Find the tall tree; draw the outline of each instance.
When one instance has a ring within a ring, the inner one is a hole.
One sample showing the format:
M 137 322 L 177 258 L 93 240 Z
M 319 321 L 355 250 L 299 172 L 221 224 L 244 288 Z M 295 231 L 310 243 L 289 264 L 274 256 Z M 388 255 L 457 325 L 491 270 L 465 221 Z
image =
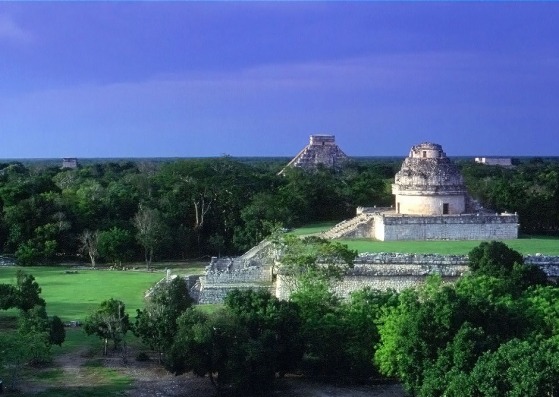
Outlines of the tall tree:
M 140 204 L 139 210 L 134 217 L 133 223 L 137 230 L 136 236 L 139 242 L 144 247 L 144 257 L 147 270 L 149 270 L 153 259 L 154 252 L 163 239 L 164 237 L 164 226 L 159 213 L 156 209 L 152 209 Z
M 304 352 L 304 347 L 301 332 L 301 320 L 299 307 L 293 302 L 281 301 L 267 291 L 261 290 L 241 290 L 237 289 L 230 292 L 224 300 L 225 307 L 237 317 L 239 321 L 248 331 L 250 338 L 258 339 L 265 332 L 273 333 L 275 342 L 272 349 L 272 357 L 273 372 L 277 372 L 282 376 L 287 372 L 295 370 L 299 364 Z
M 156 286 L 149 297 L 144 309 L 138 309 L 134 329 L 134 333 L 141 338 L 143 342 L 159 353 L 160 362 L 162 359 L 163 353 L 169 349 L 173 342 L 174 337 L 177 331 L 177 320 L 183 312 L 187 310 L 193 303 L 188 291 L 187 284 L 184 278 L 177 277 L 170 281 L 161 283 Z
M 46 304 L 43 298 L 40 298 L 41 288 L 33 276 L 18 269 L 17 274 L 17 281 L 16 285 L 17 293 L 17 307 L 24 312 L 26 312 L 32 309 L 36 306 L 45 306 Z
M 132 251 L 131 247 L 133 246 L 134 240 L 129 231 L 115 226 L 111 229 L 99 232 L 99 239 L 98 248 L 100 256 L 101 256 L 110 261 L 115 265 L 120 265 L 125 260 L 129 259 L 132 255 Z
M 125 335 L 130 328 L 129 317 L 125 310 L 125 304 L 121 301 L 112 298 L 102 302 L 95 312 L 94 312 L 85 319 L 84 326 L 85 332 L 89 335 L 96 335 L 105 342 L 103 350 L 105 356 L 107 353 L 107 348 L 109 340 L 113 342 L 113 349 L 116 350 L 120 347 Z
M 81 250 L 88 255 L 90 259 L 91 265 L 94 269 L 96 266 L 96 258 L 98 257 L 99 235 L 99 231 L 97 230 L 93 232 L 87 229 L 82 232 L 80 236 Z

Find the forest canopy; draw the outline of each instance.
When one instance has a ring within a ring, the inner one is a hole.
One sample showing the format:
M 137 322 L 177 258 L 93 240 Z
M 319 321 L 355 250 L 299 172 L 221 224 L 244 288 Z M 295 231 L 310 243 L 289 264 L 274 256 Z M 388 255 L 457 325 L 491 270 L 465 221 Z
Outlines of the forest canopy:
M 339 221 L 353 216 L 357 206 L 390 206 L 393 202 L 390 185 L 401 163 L 395 159 L 376 159 L 354 162 L 338 173 L 323 167 L 312 173 L 291 168 L 281 176 L 277 175 L 284 163 L 279 161 L 242 161 L 229 157 L 218 158 L 174 160 L 166 162 L 130 161 L 90 162 L 76 169 L 17 162 L 0 164 L 0 249 L 3 254 L 13 254 L 21 265 L 41 264 L 68 259 L 82 258 L 95 265 L 97 261 L 117 264 L 131 260 L 145 260 L 148 267 L 152 260 L 193 258 L 219 254 L 237 254 L 253 246 L 279 227 L 289 228 L 320 221 Z M 559 229 L 559 163 L 551 160 L 533 159 L 509 168 L 482 165 L 471 162 L 458 162 L 470 193 L 486 207 L 499 211 L 519 212 L 522 233 L 557 233 Z

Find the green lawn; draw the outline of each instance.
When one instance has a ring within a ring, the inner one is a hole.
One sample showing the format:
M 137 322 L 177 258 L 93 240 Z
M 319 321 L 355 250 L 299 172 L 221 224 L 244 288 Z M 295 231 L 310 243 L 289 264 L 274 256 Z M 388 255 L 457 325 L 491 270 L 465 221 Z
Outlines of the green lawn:
M 369 252 L 373 253 L 378 252 L 423 253 L 455 254 L 453 255 L 467 254 L 470 250 L 479 245 L 482 241 L 377 241 L 358 239 L 351 240 L 336 240 L 344 244 L 347 244 L 349 248 L 357 250 L 360 253 Z M 559 238 L 555 238 L 536 237 L 534 238 L 525 238 L 513 240 L 508 240 L 502 241 L 509 247 L 525 255 L 540 253 L 550 255 L 559 255 Z
M 0 267 L 0 283 L 15 283 L 17 270 L 22 270 L 34 276 L 42 289 L 41 295 L 47 303 L 48 315 L 58 315 L 65 321 L 78 320 L 83 321 L 103 300 L 114 298 L 123 300 L 133 323 L 136 313 L 136 309 L 144 307 L 144 292 L 165 276 L 167 268 L 173 268 L 173 274 L 202 274 L 204 263 L 170 265 L 166 264 L 158 264 L 155 271 L 149 272 L 141 270 L 96 270 L 71 268 L 67 266 L 45 267 Z M 131 379 L 110 368 L 104 367 L 101 363 L 102 341 L 94 336 L 87 336 L 81 327 L 66 329 L 66 339 L 62 346 L 51 346 L 54 356 L 65 354 L 77 354 L 91 358 L 80 370 L 80 377 L 86 377 L 86 386 L 77 386 L 71 381 L 65 378 L 66 374 L 60 368 L 54 367 L 44 369 L 26 368 L 23 373 L 23 382 L 36 383 L 46 386 L 47 390 L 34 395 L 43 397 L 84 396 L 121 396 L 130 386 Z M 13 331 L 16 325 L 17 309 L 0 310 L 0 334 Z M 139 339 L 130 332 L 126 336 L 127 345 L 134 351 L 146 350 Z
M 343 239 L 338 241 L 361 253 L 368 252 L 374 253 L 379 252 L 424 253 L 455 254 L 455 255 L 466 254 L 473 248 L 479 245 L 482 241 L 377 241 L 366 239 Z M 559 237 L 531 236 L 523 236 L 522 238 L 504 241 L 509 247 L 525 255 L 539 253 L 549 255 L 559 255 Z M 335 222 L 325 222 L 294 229 L 291 233 L 295 235 L 301 236 L 319 233 L 328 230 L 336 224 Z
M 339 222 L 324 222 L 320 223 L 312 224 L 299 228 L 295 229 L 289 233 L 300 236 L 314 234 L 323 232 L 328 230 L 337 224 Z
M 152 272 L 137 271 L 79 270 L 75 273 L 67 273 L 68 268 L 60 267 L 0 267 L 0 283 L 15 283 L 16 272 L 20 269 L 33 275 L 42 289 L 41 295 L 47 303 L 47 310 L 50 315 L 58 315 L 63 321 L 82 320 L 104 300 L 111 298 L 122 300 L 131 316 L 135 315 L 135 310 L 144 306 L 144 292 L 165 276 L 164 271 Z

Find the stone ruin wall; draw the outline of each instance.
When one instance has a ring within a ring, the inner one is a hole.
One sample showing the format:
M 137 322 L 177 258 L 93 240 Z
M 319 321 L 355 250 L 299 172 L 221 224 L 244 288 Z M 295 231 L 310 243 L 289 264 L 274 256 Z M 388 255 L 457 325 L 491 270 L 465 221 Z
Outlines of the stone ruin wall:
M 384 253 L 376 253 L 374 254 L 362 254 L 356 259 L 354 268 L 349 270 L 344 279 L 339 282 L 335 283 L 333 290 L 339 296 L 343 298 L 347 297 L 353 292 L 368 287 L 379 290 L 390 290 L 401 291 L 407 288 L 417 287 L 423 283 L 429 275 L 437 274 L 441 275 L 443 282 L 454 282 L 469 270 L 468 265 L 468 257 L 464 255 L 414 254 Z M 534 255 L 525 257 L 525 262 L 542 268 L 550 278 L 555 279 L 559 276 L 559 257 L 553 256 Z M 277 275 L 275 294 L 279 299 L 288 299 L 293 285 L 290 281 L 288 276 Z
M 200 291 L 198 297 L 198 303 L 204 304 L 213 303 L 221 303 L 227 294 L 234 288 L 245 289 L 266 289 L 273 293 L 271 289 L 271 282 L 272 278 L 271 267 L 260 265 L 254 265 L 243 267 L 242 261 L 238 259 L 225 258 L 210 264 L 207 268 L 205 276 L 200 276 Z M 218 268 L 215 267 L 219 263 L 224 267 Z
M 360 255 L 354 262 L 354 268 L 349 270 L 343 280 L 335 284 L 334 291 L 339 297 L 347 297 L 352 292 L 367 287 L 380 290 L 392 289 L 398 291 L 422 284 L 429 275 L 440 274 L 444 282 L 452 282 L 456 280 L 468 271 L 468 257 L 463 255 L 417 254 L 385 253 L 369 253 Z M 206 276 L 200 277 L 200 289 L 198 303 L 221 303 L 227 294 L 233 289 L 265 289 L 281 299 L 288 299 L 293 287 L 292 281 L 288 276 L 277 274 L 274 284 L 272 268 L 269 264 L 269 259 L 263 262 L 259 259 L 249 262 L 240 258 L 231 258 L 213 259 L 207 270 Z M 534 255 L 525 257 L 525 262 L 542 268 L 550 278 L 557 279 L 559 275 L 559 257 L 553 256 Z
M 379 215 L 374 217 L 373 238 L 383 241 L 406 240 L 499 240 L 516 239 L 518 235 L 518 215 L 500 215 L 468 214 L 466 215 L 424 216 L 385 216 Z
M 265 290 L 269 292 L 273 295 L 275 292 L 275 290 L 271 284 L 261 285 L 241 283 L 242 284 L 236 284 L 208 285 L 204 286 L 199 293 L 199 297 L 197 301 L 198 304 L 221 304 L 224 300 L 228 293 L 234 289 L 238 289 Z
M 227 294 L 234 288 L 243 289 L 265 289 L 274 293 L 271 286 L 272 276 L 272 267 L 270 263 L 273 257 L 272 246 L 269 242 L 264 241 L 240 257 L 232 258 L 228 257 L 222 258 L 213 257 L 206 269 L 205 275 L 200 277 L 197 296 L 197 302 L 202 304 L 221 303 Z

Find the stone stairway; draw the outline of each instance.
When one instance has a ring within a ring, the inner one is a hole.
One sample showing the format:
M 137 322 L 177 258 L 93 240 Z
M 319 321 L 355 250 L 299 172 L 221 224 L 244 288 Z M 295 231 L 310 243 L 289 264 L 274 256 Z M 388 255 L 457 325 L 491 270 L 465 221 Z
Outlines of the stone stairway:
M 362 213 L 353 218 L 346 220 L 339 223 L 332 228 L 327 231 L 322 233 L 321 237 L 328 239 L 336 239 L 346 237 L 355 237 L 356 229 L 360 226 L 364 225 L 372 221 L 373 214 L 367 213 Z
M 271 243 L 269 240 L 264 240 L 252 248 L 241 256 L 240 259 L 246 262 L 256 258 L 260 258 L 267 249 L 272 248 L 271 245 L 270 247 Z
M 195 286 L 193 294 L 191 289 L 191 296 L 196 299 L 198 303 L 206 304 L 209 303 L 221 303 L 227 294 L 234 289 L 249 289 L 254 290 L 263 289 L 272 291 L 272 279 L 271 266 L 269 262 L 271 257 L 270 253 L 273 249 L 273 245 L 269 240 L 264 240 L 241 256 L 232 258 L 227 257 L 221 258 L 212 258 L 210 263 L 206 268 L 206 274 L 200 277 Z

